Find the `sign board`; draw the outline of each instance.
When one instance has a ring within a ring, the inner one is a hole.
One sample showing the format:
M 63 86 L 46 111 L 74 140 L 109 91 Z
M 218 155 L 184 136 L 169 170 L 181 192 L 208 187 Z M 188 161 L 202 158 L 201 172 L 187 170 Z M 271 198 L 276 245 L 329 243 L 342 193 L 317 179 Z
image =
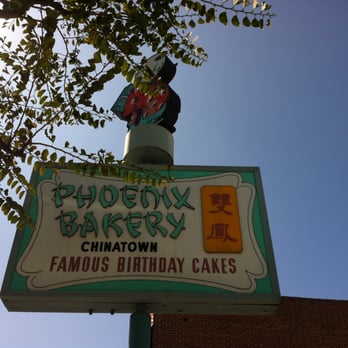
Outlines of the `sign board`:
M 172 182 L 159 186 L 126 182 L 119 178 L 98 176 L 92 177 L 78 175 L 64 168 L 45 168 L 44 174 L 33 173 L 31 183 L 38 192 L 33 198 L 27 197 L 25 208 L 35 222 L 34 227 L 26 226 L 23 230 L 17 231 L 0 297 L 9 311 L 72 312 L 133 312 L 138 304 L 150 312 L 165 313 L 187 312 L 192 313 L 262 313 L 273 312 L 277 307 L 280 297 L 259 169 L 246 167 L 173 166 L 169 167 L 154 167 L 159 171 L 176 179 Z

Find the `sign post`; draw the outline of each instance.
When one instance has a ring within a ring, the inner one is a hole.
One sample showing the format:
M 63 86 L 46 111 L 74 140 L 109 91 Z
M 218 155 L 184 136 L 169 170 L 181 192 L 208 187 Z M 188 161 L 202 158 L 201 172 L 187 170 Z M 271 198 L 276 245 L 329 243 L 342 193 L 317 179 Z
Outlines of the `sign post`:
M 129 340 L 129 348 L 151 348 L 151 319 L 149 314 L 145 310 L 138 306 L 137 310 L 132 314 L 130 319 Z

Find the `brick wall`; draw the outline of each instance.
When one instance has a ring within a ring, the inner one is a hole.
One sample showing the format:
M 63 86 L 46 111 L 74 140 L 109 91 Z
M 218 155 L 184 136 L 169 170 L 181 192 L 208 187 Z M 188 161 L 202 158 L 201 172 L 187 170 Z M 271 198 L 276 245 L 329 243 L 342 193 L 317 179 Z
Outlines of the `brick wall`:
M 152 332 L 152 348 L 218 348 L 241 347 L 245 348 L 252 347 L 280 348 L 293 347 L 311 347 L 315 348 L 348 347 L 348 301 L 326 300 L 282 297 L 278 311 L 274 315 L 246 316 L 214 315 L 197 315 L 175 314 L 171 315 L 163 314 L 154 316 L 154 324 Z

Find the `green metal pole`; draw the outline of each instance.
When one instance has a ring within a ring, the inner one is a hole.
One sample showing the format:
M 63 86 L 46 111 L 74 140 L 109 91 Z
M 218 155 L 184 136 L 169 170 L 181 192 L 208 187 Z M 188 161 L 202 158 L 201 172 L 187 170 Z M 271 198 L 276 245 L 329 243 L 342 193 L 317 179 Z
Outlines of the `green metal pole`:
M 141 309 L 137 309 L 130 317 L 129 340 L 129 348 L 151 348 L 151 320 L 150 315 L 146 311 Z

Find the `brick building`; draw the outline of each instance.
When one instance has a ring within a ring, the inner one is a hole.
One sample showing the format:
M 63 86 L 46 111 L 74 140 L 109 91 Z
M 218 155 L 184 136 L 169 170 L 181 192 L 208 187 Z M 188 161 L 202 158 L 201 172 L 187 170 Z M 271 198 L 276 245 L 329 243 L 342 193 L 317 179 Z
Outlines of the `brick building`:
M 157 314 L 154 318 L 154 324 L 152 328 L 152 348 L 220 348 L 241 347 L 245 348 L 252 347 L 280 348 L 293 347 L 311 347 L 315 348 L 348 347 L 348 301 L 313 299 L 286 297 L 282 297 L 279 308 L 275 314 L 271 315 L 236 316 L 224 315 Z

